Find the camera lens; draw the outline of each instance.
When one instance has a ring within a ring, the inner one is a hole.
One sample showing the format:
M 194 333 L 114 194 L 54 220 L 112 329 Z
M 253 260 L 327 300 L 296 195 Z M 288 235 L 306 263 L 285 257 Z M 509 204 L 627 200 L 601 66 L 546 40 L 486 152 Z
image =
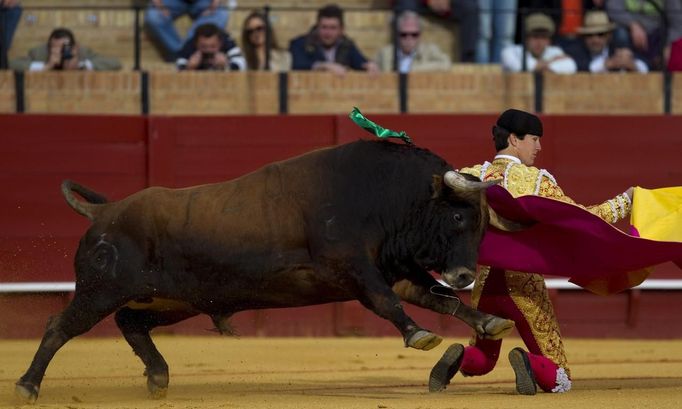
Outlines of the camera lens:
M 73 54 L 72 47 L 70 44 L 64 44 L 62 48 L 62 60 L 68 60 L 73 58 Z

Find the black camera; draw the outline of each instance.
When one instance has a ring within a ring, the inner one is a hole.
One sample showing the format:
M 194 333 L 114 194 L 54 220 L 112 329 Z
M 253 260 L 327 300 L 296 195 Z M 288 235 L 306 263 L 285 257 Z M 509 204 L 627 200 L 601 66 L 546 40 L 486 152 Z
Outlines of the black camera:
M 62 61 L 69 60 L 73 58 L 74 57 L 73 52 L 73 47 L 70 43 L 66 43 L 62 45 L 61 57 Z
M 215 53 L 211 52 L 202 52 L 201 55 L 201 62 L 199 65 L 198 69 L 201 70 L 209 70 L 213 68 L 214 62 Z
M 57 70 L 61 70 L 65 67 L 65 62 L 73 58 L 74 58 L 72 45 L 68 43 L 64 43 L 62 47 L 61 53 L 61 57 L 59 65 L 58 65 L 53 68 Z

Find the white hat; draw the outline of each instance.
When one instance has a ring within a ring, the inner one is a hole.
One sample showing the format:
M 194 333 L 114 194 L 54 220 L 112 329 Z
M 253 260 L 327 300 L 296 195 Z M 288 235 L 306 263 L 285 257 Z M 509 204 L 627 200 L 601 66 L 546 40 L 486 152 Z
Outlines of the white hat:
M 585 15 L 583 25 L 577 29 L 577 33 L 582 35 L 608 33 L 615 29 L 616 25 L 609 20 L 607 13 L 603 11 L 596 10 L 594 11 L 588 11 Z

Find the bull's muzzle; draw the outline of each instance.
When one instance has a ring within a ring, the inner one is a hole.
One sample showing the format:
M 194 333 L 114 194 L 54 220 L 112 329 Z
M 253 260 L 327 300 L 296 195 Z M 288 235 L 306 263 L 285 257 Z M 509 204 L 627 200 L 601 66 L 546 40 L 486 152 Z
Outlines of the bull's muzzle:
M 463 288 L 467 286 L 473 282 L 475 278 L 475 272 L 471 269 L 464 267 L 458 267 L 442 274 L 443 280 L 449 285 L 455 288 Z

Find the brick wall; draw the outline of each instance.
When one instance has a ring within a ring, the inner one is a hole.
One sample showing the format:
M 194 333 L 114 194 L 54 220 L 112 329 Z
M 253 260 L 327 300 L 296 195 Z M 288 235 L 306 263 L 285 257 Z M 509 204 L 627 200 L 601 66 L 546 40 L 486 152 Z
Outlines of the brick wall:
M 14 73 L 11 71 L 0 71 L 0 113 L 11 113 L 16 112 L 15 99 L 15 90 Z
M 274 114 L 280 111 L 280 74 L 263 72 L 234 73 L 153 71 L 149 75 L 150 113 L 199 115 L 206 114 L 236 115 L 245 114 Z M 409 74 L 407 85 L 407 111 L 413 113 L 496 113 L 508 107 L 535 111 L 536 85 L 532 73 L 503 74 L 497 66 L 460 65 L 450 72 Z M 542 83 L 542 112 L 550 114 L 664 114 L 664 79 L 661 73 L 600 75 L 580 74 L 569 76 L 547 74 Z M 136 114 L 142 111 L 141 73 L 125 72 L 50 72 L 25 74 L 25 113 L 77 113 Z M 329 73 L 296 71 L 287 74 L 288 113 L 297 114 L 326 113 L 347 113 L 355 106 L 372 113 L 400 113 L 398 76 L 393 73 L 370 75 L 360 72 L 351 72 L 341 77 Z M 12 72 L 1 72 L 0 80 L 0 112 L 15 112 L 14 77 Z M 682 114 L 682 76 L 676 73 L 673 77 L 671 101 L 672 113 Z
M 170 114 L 270 114 L 277 113 L 279 109 L 278 100 L 278 76 L 270 73 L 248 72 L 233 73 L 226 75 L 222 73 L 189 71 L 180 73 L 172 72 L 156 72 L 150 75 L 150 113 Z
M 104 112 L 120 114 L 137 114 L 141 112 L 140 107 L 141 90 L 139 73 L 131 72 L 42 72 L 38 73 L 25 73 L 25 103 L 27 112 L 56 113 L 99 113 Z

